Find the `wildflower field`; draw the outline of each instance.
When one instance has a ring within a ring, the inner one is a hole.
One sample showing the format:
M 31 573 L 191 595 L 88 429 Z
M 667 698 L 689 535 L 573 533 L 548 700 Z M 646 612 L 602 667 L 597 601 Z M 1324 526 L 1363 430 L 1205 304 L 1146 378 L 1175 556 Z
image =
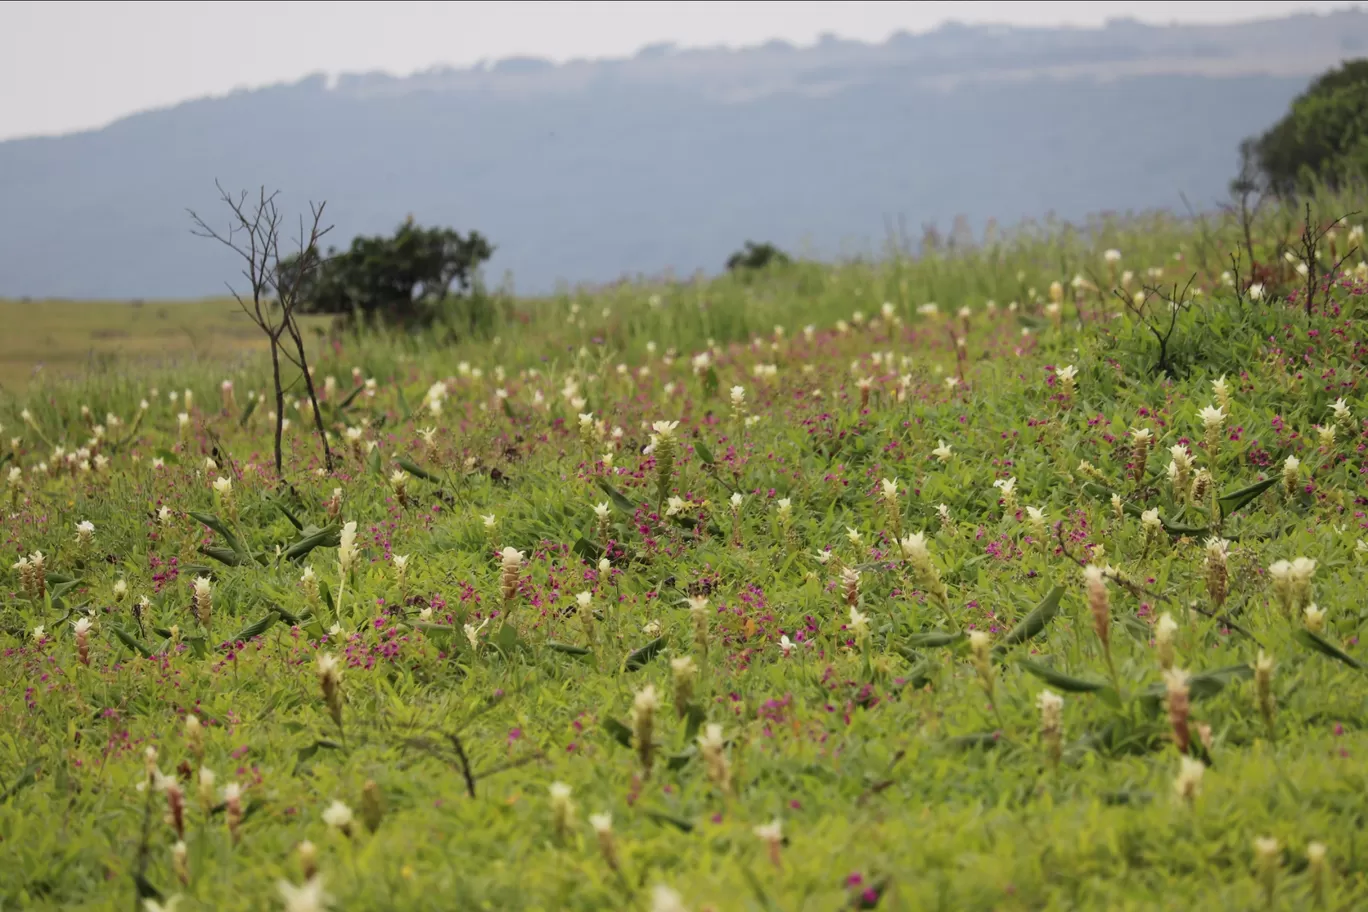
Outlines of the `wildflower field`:
M 280 469 L 274 455 L 277 407 L 268 363 L 156 365 L 44 384 L 0 400 L 4 559 L 0 572 L 0 909 L 651 909 L 658 910 L 1363 908 L 1368 902 L 1368 652 L 1361 646 L 1368 575 L 1368 277 L 1352 200 L 1322 199 L 1310 208 L 1193 220 L 1156 216 L 1039 227 L 969 249 L 929 248 L 920 256 L 515 301 L 489 336 L 450 346 L 429 335 L 342 333 L 314 359 L 317 417 L 297 369 L 285 379 Z

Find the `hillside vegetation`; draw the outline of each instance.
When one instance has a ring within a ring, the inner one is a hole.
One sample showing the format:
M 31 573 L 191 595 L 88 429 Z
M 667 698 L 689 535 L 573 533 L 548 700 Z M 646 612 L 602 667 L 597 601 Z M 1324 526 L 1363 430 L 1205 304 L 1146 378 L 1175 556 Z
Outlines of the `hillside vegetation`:
M 228 372 L 207 360 L 40 383 L 0 399 L 4 545 L 0 623 L 0 906 L 16 908 L 151 909 L 723 909 L 1360 908 L 1368 899 L 1364 856 L 1365 612 L 1368 305 L 1358 223 L 1335 221 L 1364 201 L 1346 197 L 1257 215 L 1247 237 L 1233 217 L 1194 224 L 1161 216 L 1052 229 L 922 257 L 831 267 L 799 262 L 696 284 L 625 285 L 597 293 L 520 301 L 483 337 L 452 349 L 421 334 L 348 333 L 321 349 L 315 375 L 339 467 L 328 475 L 299 383 L 288 395 L 285 477 L 274 477 L 266 364 L 254 357 Z

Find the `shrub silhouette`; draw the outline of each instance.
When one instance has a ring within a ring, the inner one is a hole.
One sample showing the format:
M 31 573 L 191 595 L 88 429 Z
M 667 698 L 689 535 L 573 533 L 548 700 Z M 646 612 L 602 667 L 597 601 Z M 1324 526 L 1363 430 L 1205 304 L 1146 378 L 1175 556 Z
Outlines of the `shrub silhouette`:
M 726 262 L 726 269 L 731 272 L 762 270 L 772 265 L 788 265 L 792 259 L 781 250 L 768 242 L 757 244 L 751 241 L 746 241 L 743 249 L 732 254 Z
M 401 325 L 420 325 L 432 322 L 453 303 L 461 303 L 473 325 L 481 322 L 471 305 L 482 297 L 476 285 L 479 266 L 491 257 L 495 248 L 477 231 L 464 236 L 451 228 L 421 228 L 409 217 L 391 237 L 356 237 L 346 252 L 330 249 L 321 267 L 305 278 L 301 286 L 298 309 L 305 313 L 338 315 Z M 296 269 L 299 262 L 293 258 L 282 263 L 282 270 Z

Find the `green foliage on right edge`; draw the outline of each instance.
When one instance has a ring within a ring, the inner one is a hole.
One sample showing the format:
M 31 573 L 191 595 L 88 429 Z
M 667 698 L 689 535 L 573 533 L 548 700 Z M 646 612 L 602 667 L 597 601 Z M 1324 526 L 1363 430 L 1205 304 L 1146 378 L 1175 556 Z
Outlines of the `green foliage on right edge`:
M 1368 58 L 1361 58 L 1325 73 L 1294 101 L 1285 117 L 1261 136 L 1245 143 L 1241 153 L 1252 157 L 1252 163 L 1269 190 L 1282 197 L 1307 189 L 1316 179 L 1334 187 L 1368 173 Z
M 464 236 L 450 228 L 419 228 L 409 217 L 391 237 L 356 237 L 346 253 L 331 248 L 322 266 L 306 278 L 300 292 L 300 312 L 367 318 L 383 323 L 407 326 L 429 324 L 455 304 L 471 332 L 487 321 L 489 305 L 477 283 L 477 270 L 493 255 L 494 247 L 475 230 Z M 295 267 L 298 259 L 293 257 L 281 265 L 284 271 Z

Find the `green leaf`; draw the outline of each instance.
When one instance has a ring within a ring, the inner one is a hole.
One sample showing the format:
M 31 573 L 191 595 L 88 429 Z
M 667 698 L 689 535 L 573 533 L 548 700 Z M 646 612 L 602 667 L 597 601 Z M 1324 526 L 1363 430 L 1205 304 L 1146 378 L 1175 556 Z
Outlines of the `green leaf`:
M 408 458 L 403 456 L 399 456 L 394 459 L 397 465 L 409 474 L 419 479 L 434 483 L 440 483 L 440 479 L 436 476 L 424 469 Z
M 633 671 L 641 669 L 655 657 L 662 649 L 666 643 L 667 637 L 661 636 L 629 654 L 626 658 L 624 666 L 627 671 Z
M 150 649 L 139 641 L 129 632 L 118 625 L 111 623 L 109 626 L 114 635 L 124 646 L 146 658 L 150 657 L 152 653 Z
M 1277 476 L 1254 483 L 1246 487 L 1219 497 L 1218 502 L 1222 519 L 1233 514 L 1252 501 L 1278 482 Z
M 188 516 L 204 525 L 227 541 L 234 537 L 233 531 L 220 518 L 213 514 L 209 514 L 192 511 L 186 511 Z
M 420 621 L 412 621 L 409 625 L 414 629 L 435 640 L 446 641 L 454 637 L 457 631 L 453 625 L 437 624 Z
M 16 778 L 0 795 L 0 805 L 36 781 L 36 774 L 41 766 L 41 762 L 36 760 L 30 762 L 19 774 Z
M 272 610 L 263 617 L 243 628 L 234 635 L 230 641 L 232 643 L 248 641 L 262 634 L 272 626 L 280 617 L 276 611 Z
M 1119 623 L 1134 640 L 1147 646 L 1153 634 L 1151 626 L 1133 613 L 1126 611 L 1122 611 L 1114 614 Z
M 380 450 L 379 446 L 371 449 L 367 457 L 367 464 L 368 470 L 377 475 L 382 473 Z
M 279 497 L 272 497 L 268 499 L 294 527 L 298 531 L 302 531 L 304 527 L 302 523 L 298 518 Z
M 711 398 L 717 395 L 719 388 L 719 379 L 715 369 L 710 365 L 702 375 L 701 381 L 704 393 L 706 397 Z
M 699 440 L 694 442 L 694 448 L 695 452 L 704 464 L 710 466 L 715 465 L 715 460 L 713 455 L 710 450 L 703 441 Z
M 1085 482 L 1082 487 L 1083 491 L 1099 500 L 1110 503 L 1114 490 L 1095 482 Z M 1143 512 L 1141 508 L 1133 504 L 1123 503 L 1122 509 L 1124 514 L 1137 517 Z
M 1163 529 L 1170 535 L 1175 537 L 1207 535 L 1211 531 L 1208 527 L 1202 526 L 1177 525 L 1161 518 L 1160 522 Z
M 912 666 L 907 672 L 900 676 L 903 681 L 903 687 L 909 687 L 915 690 L 920 690 L 931 682 L 931 675 L 935 668 L 935 664 L 928 659 L 924 659 L 916 653 L 909 650 L 902 653 Z
M 348 409 L 354 401 L 364 390 L 364 384 L 358 384 L 353 389 L 349 395 L 342 401 L 335 406 L 339 412 Z
M 495 634 L 490 640 L 493 644 L 506 653 L 511 652 L 520 645 L 517 629 L 512 623 L 504 622 L 499 628 Z
M 244 428 L 256 409 L 260 398 L 259 397 L 249 399 L 239 419 L 239 427 Z
M 616 507 L 620 510 L 630 515 L 635 513 L 637 506 L 616 488 L 604 479 L 600 478 L 597 482 L 600 488 L 605 492 Z
M 406 421 L 412 419 L 412 413 L 403 390 L 402 384 L 396 383 L 397 400 L 402 418 Z
M 314 757 L 320 749 L 337 750 L 342 749 L 342 745 L 336 742 L 326 739 L 319 739 L 310 744 L 297 750 L 296 767 Z
M 1025 617 L 1002 638 L 994 651 L 1005 652 L 1007 647 L 1027 641 L 1041 633 L 1052 618 L 1057 614 L 1064 590 L 1062 586 L 1055 585 L 1029 614 Z
M 1337 660 L 1357 670 L 1361 670 L 1365 667 L 1362 662 L 1349 655 L 1336 646 L 1312 631 L 1302 628 L 1293 635 L 1296 640 L 1306 646 L 1326 656 Z
M 247 563 L 252 559 L 250 553 L 230 527 L 215 515 L 191 511 L 187 511 L 187 515 L 221 536 L 233 551 L 238 554 L 241 559 L 241 563 Z
M 575 543 L 572 549 L 574 553 L 589 564 L 597 565 L 598 560 L 603 556 L 603 549 L 589 541 L 584 537 L 580 537 Z
M 959 632 L 953 633 L 938 631 L 932 631 L 909 635 L 905 641 L 905 646 L 909 648 L 939 648 L 953 645 L 963 640 L 965 635 Z
M 1193 700 L 1204 699 L 1218 694 L 1232 681 L 1252 677 L 1254 671 L 1247 663 L 1225 667 L 1190 676 L 1188 682 L 1189 697 Z M 1139 695 L 1143 707 L 1148 714 L 1153 715 L 1158 712 L 1166 695 L 1166 688 L 1162 683 L 1148 688 Z
M 146 878 L 144 874 L 135 871 L 133 878 L 136 893 L 138 898 L 144 900 L 150 899 L 160 903 L 163 899 L 163 893 Z
M 553 641 L 547 641 L 546 646 L 553 651 L 574 656 L 588 656 L 592 654 L 590 649 L 581 646 Z
M 515 417 L 509 398 L 503 398 L 501 401 L 503 410 L 505 415 L 508 419 L 513 420 Z
M 240 554 L 232 549 L 213 546 L 199 546 L 198 552 L 228 566 L 236 567 L 251 562 L 250 558 L 245 558 Z
M 1146 805 L 1152 802 L 1154 796 L 1152 792 L 1126 789 L 1102 793 L 1101 799 L 1104 804 L 1111 806 L 1133 806 Z
M 667 768 L 673 771 L 680 770 L 687 766 L 691 759 L 697 755 L 697 749 L 691 746 L 680 753 L 667 756 Z
M 606 718 L 602 723 L 602 728 L 616 741 L 624 747 L 630 748 L 632 741 L 632 732 L 627 726 L 616 719 L 612 718 Z
M 706 719 L 706 714 L 703 708 L 696 703 L 689 703 L 684 714 L 685 721 L 684 742 L 689 743 L 693 742 Z
M 950 739 L 948 743 L 952 747 L 963 750 L 972 749 L 988 749 L 995 748 L 1005 740 L 1000 732 L 984 732 L 955 737 Z
M 51 598 L 55 600 L 61 597 L 81 584 L 81 579 L 66 579 L 56 582 L 52 582 L 51 575 L 47 575 L 49 584 L 47 590 Z
M 1059 690 L 1072 693 L 1093 693 L 1101 691 L 1108 686 L 1105 682 L 1087 679 L 1072 677 L 1040 663 L 1024 658 L 1019 658 L 1016 663 L 1029 673 L 1039 678 Z
M 303 615 L 296 615 L 278 606 L 274 609 L 279 616 L 280 621 L 290 626 L 299 626 L 307 622 L 311 617 L 311 613 L 306 611 Z
M 184 637 L 181 642 L 188 647 L 193 658 L 200 659 L 205 658 L 208 654 L 208 645 L 205 635 Z
M 162 459 L 165 464 L 170 465 L 180 465 L 180 459 L 178 455 L 169 449 L 163 448 L 159 448 L 154 451 L 154 455 Z
M 646 816 L 655 822 L 667 825 L 672 826 L 684 833 L 691 833 L 694 829 L 694 824 L 687 820 L 660 812 L 651 810 L 644 810 Z
M 313 550 L 319 547 L 337 547 L 340 543 L 340 526 L 334 523 L 312 534 L 302 538 L 283 552 L 283 558 L 292 561 L 298 561 L 306 556 Z

